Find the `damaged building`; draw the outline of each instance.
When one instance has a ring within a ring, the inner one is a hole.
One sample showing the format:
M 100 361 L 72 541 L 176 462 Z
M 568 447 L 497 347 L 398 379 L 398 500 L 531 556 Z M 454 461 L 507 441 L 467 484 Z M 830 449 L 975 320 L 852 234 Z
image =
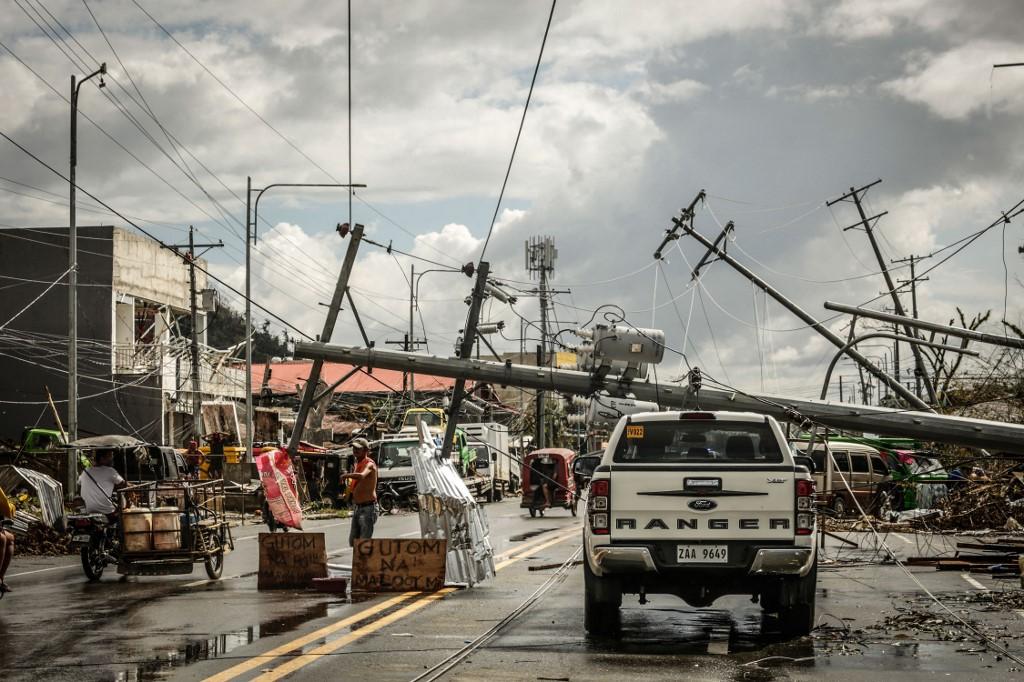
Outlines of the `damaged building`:
M 122 228 L 110 226 L 78 227 L 78 318 L 79 436 L 123 432 L 151 442 L 180 445 L 192 434 L 191 365 L 188 340 L 179 323 L 190 317 L 189 269 L 180 256 L 153 241 Z M 68 266 L 68 228 L 6 229 L 0 256 L 0 273 L 9 294 L 0 298 L 0 320 L 9 321 L 0 331 L 0 396 L 0 439 L 17 442 L 26 426 L 55 426 L 49 395 L 66 426 L 68 370 L 68 289 L 64 273 Z M 199 311 L 200 381 L 203 403 L 244 399 L 244 369 L 229 362 L 229 350 L 210 349 L 205 342 L 205 309 Z M 196 267 L 197 290 L 207 289 L 206 274 Z M 199 297 L 209 305 L 213 296 Z

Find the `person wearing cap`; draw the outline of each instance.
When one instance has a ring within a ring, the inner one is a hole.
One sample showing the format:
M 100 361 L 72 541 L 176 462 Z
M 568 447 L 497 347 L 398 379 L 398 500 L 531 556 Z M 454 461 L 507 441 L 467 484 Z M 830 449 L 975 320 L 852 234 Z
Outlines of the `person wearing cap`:
M 369 456 L 369 442 L 363 438 L 357 438 L 351 443 L 356 460 L 353 471 L 340 477 L 340 482 L 352 481 L 352 499 L 354 506 L 350 534 L 350 545 L 354 545 L 355 540 L 372 538 L 374 525 L 376 520 L 376 492 L 378 477 L 377 466 Z

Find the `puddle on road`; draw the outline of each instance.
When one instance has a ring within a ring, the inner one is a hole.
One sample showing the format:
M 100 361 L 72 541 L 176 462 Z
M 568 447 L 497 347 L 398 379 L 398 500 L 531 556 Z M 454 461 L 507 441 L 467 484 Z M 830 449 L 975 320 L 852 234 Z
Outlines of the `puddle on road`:
M 117 672 L 115 680 L 127 682 L 160 680 L 174 669 L 202 661 L 220 658 L 241 647 L 247 646 L 262 638 L 280 635 L 293 631 L 309 621 L 328 617 L 336 614 L 344 606 L 349 604 L 348 600 L 316 603 L 303 611 L 266 620 L 256 625 L 252 625 L 202 638 L 191 639 L 174 651 L 165 652 L 158 657 L 130 669 Z

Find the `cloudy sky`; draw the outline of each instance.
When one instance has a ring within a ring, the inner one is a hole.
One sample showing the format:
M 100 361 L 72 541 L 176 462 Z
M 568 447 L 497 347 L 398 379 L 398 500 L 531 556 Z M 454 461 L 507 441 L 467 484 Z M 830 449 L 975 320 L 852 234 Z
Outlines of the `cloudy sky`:
M 885 259 L 928 255 L 986 226 L 1022 199 L 1024 68 L 992 70 L 994 63 L 1024 61 L 1018 34 L 1024 11 L 1015 1 L 978 3 L 931 0 L 648 2 L 560 2 L 556 8 L 540 75 L 487 257 L 497 278 L 527 282 L 522 245 L 531 235 L 553 235 L 559 251 L 554 282 L 558 328 L 584 323 L 602 303 L 619 305 L 632 325 L 665 329 L 669 344 L 717 379 L 745 388 L 802 396 L 816 395 L 832 347 L 722 263 L 713 264 L 694 287 L 688 272 L 704 249 L 684 236 L 657 265 L 651 255 L 674 216 L 703 188 L 709 194 L 694 223 L 711 239 L 729 219 L 737 225 L 728 251 L 819 318 L 827 317 L 822 301 L 866 302 L 885 288 L 864 232 L 841 230 L 858 219 L 853 204 L 824 205 L 851 188 L 882 179 L 866 196 L 869 216 L 888 210 L 876 229 Z M 0 129 L 62 171 L 67 167 L 68 80 L 108 62 L 107 88 L 81 90 L 79 183 L 162 238 L 178 241 L 189 223 L 228 246 L 210 255 L 213 271 L 235 287 L 243 284 L 245 183 L 344 182 L 348 179 L 346 18 L 344 3 L 263 1 L 200 3 L 171 0 L 12 0 L 0 18 Z M 550 7 L 546 2 L 355 2 L 353 6 L 352 178 L 369 186 L 357 193 L 352 212 L 373 239 L 449 267 L 478 259 L 496 205 Z M 254 299 L 309 334 L 318 333 L 346 243 L 332 229 L 349 218 L 344 190 L 276 190 L 263 199 L 253 272 Z M 1019 324 L 1023 234 L 1015 221 L 990 231 L 931 273 L 918 292 L 922 317 L 948 322 L 958 305 L 970 313 L 992 309 L 996 332 L 1007 299 L 1007 318 Z M 409 270 L 439 267 L 367 246 L 360 253 L 353 281 L 358 306 L 377 342 L 399 339 L 408 325 Z M 5 142 L 0 141 L 0 222 L 5 226 L 60 225 L 67 222 L 66 185 Z M 431 353 L 448 355 L 463 321 L 471 280 L 456 274 L 430 273 L 421 280 L 420 306 Z M 513 310 L 494 302 L 486 316 L 507 323 L 502 349 L 519 349 L 520 318 L 537 319 L 537 302 L 524 296 Z M 84 200 L 79 222 L 124 224 Z M 357 343 L 359 335 L 347 310 L 333 340 Z M 680 356 L 668 352 L 659 378 L 680 376 Z M 866 354 L 882 359 L 892 349 L 865 346 Z M 948 248 L 919 266 L 928 269 L 952 252 Z

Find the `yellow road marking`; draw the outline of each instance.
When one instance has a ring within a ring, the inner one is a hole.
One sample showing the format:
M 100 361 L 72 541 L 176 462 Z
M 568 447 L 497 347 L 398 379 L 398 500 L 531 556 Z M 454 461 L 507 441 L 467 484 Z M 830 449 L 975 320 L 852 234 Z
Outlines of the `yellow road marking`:
M 458 588 L 443 588 L 407 605 L 383 618 L 368 625 L 322 645 L 306 654 L 298 656 L 274 669 L 255 678 L 252 682 L 272 682 L 281 678 L 365 636 L 383 628 L 398 620 L 403 618 L 456 590 Z
M 210 677 L 206 678 L 205 682 L 225 682 L 255 668 L 260 665 L 319 639 L 323 639 L 330 634 L 388 609 L 404 600 L 422 594 L 417 591 L 404 593 L 329 625 L 258 655 Z
M 458 588 L 444 588 L 436 592 L 429 593 L 381 619 L 324 644 L 306 654 L 299 655 L 277 667 L 255 678 L 253 682 L 271 682 L 299 670 L 312 662 L 389 625 L 454 592 Z M 571 527 L 569 531 L 557 535 L 553 538 L 545 537 L 536 539 L 529 545 L 506 551 L 495 558 L 510 557 L 498 562 L 495 567 L 496 572 L 524 559 L 531 554 L 567 540 L 579 533 L 580 527 Z M 318 631 L 264 654 L 255 661 L 251 660 L 208 679 L 204 682 L 225 682 L 243 672 L 255 668 L 271 654 L 275 652 L 287 653 L 317 638 Z M 350 622 L 360 620 L 371 614 L 369 609 L 346 620 Z M 344 626 L 339 623 L 324 629 L 334 630 Z M 404 598 L 410 594 L 422 595 L 424 593 L 404 593 L 400 598 Z M 388 603 L 396 603 L 398 597 Z M 384 609 L 376 608 L 374 613 Z

